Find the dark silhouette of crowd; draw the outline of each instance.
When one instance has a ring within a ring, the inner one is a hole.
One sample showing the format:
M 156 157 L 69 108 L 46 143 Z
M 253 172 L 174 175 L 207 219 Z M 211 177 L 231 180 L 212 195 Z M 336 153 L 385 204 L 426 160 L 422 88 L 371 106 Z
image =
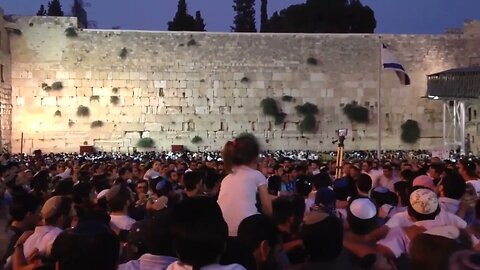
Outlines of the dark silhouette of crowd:
M 332 152 L 320 153 L 305 151 L 262 151 L 255 137 L 244 135 L 226 143 L 222 152 L 145 153 L 47 154 L 35 151 L 33 155 L 15 155 L 3 154 L 0 158 L 0 218 L 8 220 L 4 233 L 8 234 L 8 243 L 4 243 L 6 251 L 0 259 L 4 269 L 22 270 L 45 269 L 70 270 L 90 269 L 115 270 L 191 269 L 195 270 L 232 269 L 266 270 L 285 269 L 408 269 L 416 270 L 480 269 L 480 201 L 480 161 L 471 156 L 462 157 L 452 152 L 448 159 L 442 160 L 425 151 L 386 151 L 379 161 L 373 151 L 347 152 L 342 167 L 342 177 L 335 178 L 337 166 Z

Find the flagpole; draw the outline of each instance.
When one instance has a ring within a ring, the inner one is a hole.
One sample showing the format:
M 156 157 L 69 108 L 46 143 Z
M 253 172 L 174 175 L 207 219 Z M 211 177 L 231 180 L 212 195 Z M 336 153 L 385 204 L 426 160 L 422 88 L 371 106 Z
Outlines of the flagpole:
M 378 71 L 378 79 L 377 100 L 377 143 L 378 141 L 377 150 L 377 157 L 380 161 L 381 159 L 381 150 L 382 146 L 381 141 L 382 137 L 380 136 L 382 135 L 381 128 L 381 89 L 382 85 L 381 80 L 382 82 L 381 73 L 383 64 L 382 61 L 382 42 L 380 42 L 379 47 L 379 55 L 378 60 L 379 58 Z M 380 41 L 381 37 L 379 37 Z

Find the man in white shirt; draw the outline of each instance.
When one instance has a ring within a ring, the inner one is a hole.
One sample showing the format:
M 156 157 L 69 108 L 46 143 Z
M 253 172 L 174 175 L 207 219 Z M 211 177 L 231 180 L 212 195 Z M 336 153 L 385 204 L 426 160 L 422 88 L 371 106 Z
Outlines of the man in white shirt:
M 136 221 L 127 215 L 129 206 L 134 200 L 132 192 L 124 185 L 115 185 L 106 193 L 106 197 L 110 213 L 112 229 L 126 230 L 130 230 L 131 227 Z
M 148 181 L 149 180 L 153 178 L 159 177 L 161 174 L 160 175 L 161 166 L 161 162 L 157 160 L 158 161 L 154 161 L 152 168 L 151 168 L 144 174 L 143 179 Z
M 383 175 L 379 177 L 378 186 L 383 187 L 388 189 L 392 192 L 395 192 L 394 188 L 394 184 L 400 180 L 394 176 L 393 173 L 393 169 L 391 165 L 386 165 L 384 166 L 383 167 Z

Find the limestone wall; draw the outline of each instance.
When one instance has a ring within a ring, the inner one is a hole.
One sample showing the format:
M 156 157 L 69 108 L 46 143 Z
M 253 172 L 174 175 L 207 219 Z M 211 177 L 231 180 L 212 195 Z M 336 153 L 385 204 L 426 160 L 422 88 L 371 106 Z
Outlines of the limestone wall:
M 11 57 L 9 51 L 9 33 L 7 33 L 7 29 L 11 26 L 9 22 L 5 20 L 3 15 L 3 10 L 0 9 L 0 132 L 1 148 L 10 149 L 11 145 L 11 132 L 12 128 L 11 121 L 11 113 L 12 109 L 11 102 L 11 64 Z
M 267 149 L 306 149 L 317 150 L 336 149 L 332 142 L 337 128 L 346 127 L 352 131 L 346 144 L 346 149 L 375 149 L 377 137 L 376 128 L 376 97 L 379 67 L 379 49 L 382 42 L 389 45 L 411 75 L 412 86 L 401 86 L 393 72 L 382 71 L 382 109 L 384 149 L 441 147 L 442 128 L 440 104 L 422 98 L 426 89 L 426 75 L 452 67 L 468 65 L 473 57 L 479 57 L 480 34 L 423 35 L 341 35 L 202 33 L 144 32 L 109 30 L 77 30 L 78 37 L 66 37 L 65 29 L 76 24 L 76 20 L 71 18 L 16 17 L 16 23 L 23 33 L 19 36 L 11 36 L 13 125 L 12 140 L 13 151 L 20 151 L 20 134 L 24 133 L 24 152 L 39 149 L 50 151 L 78 151 L 80 145 L 85 143 L 94 145 L 100 150 L 132 151 L 141 136 L 154 138 L 158 150 L 168 150 L 172 144 L 183 144 L 192 150 L 203 149 L 217 150 L 228 140 L 242 132 L 251 132 L 258 136 Z M 317 117 L 319 128 L 317 134 L 301 134 L 297 130 L 298 117 L 293 107 L 310 101 L 319 107 L 320 113 Z M 350 124 L 342 112 L 342 106 L 354 100 L 371 109 L 371 125 Z M 406 119 L 414 119 L 421 123 L 423 137 L 417 145 L 403 145 L 400 140 L 400 126 Z M 274 97 L 288 115 L 284 125 L 275 126 L 272 119 L 263 115 L 259 103 L 265 97 Z M 77 117 L 76 112 L 79 105 L 89 107 L 90 117 Z M 55 82 L 61 82 L 64 89 L 45 91 L 41 84 L 50 86 Z M 198 135 L 205 141 L 198 146 L 191 143 L 191 139 Z M 105 122 L 103 127 L 91 129 L 91 123 L 98 120 Z M 293 96 L 297 102 L 281 102 L 284 95 Z M 310 57 L 317 59 L 318 65 L 309 65 L 306 60 Z M 119 97 L 118 105 L 112 104 L 111 96 Z M 123 49 L 125 58 L 119 57 Z M 62 116 L 54 116 L 58 110 Z

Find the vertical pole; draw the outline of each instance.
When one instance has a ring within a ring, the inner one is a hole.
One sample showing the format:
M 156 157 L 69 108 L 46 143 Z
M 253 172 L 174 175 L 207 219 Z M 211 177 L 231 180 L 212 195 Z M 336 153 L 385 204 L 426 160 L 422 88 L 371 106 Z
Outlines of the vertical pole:
M 22 131 L 21 136 L 21 142 L 20 149 L 20 153 L 23 154 L 23 150 L 24 140 L 24 134 Z
M 454 100 L 453 109 L 453 141 L 455 149 L 454 149 L 456 152 L 458 145 L 457 135 L 458 113 L 458 104 L 456 100 Z
M 447 126 L 446 128 L 447 122 L 447 116 L 446 118 L 447 111 L 448 107 L 447 109 L 448 104 L 447 101 L 443 101 L 443 146 L 444 150 L 448 149 L 447 146 Z
M 381 138 L 382 133 L 381 131 L 382 129 L 381 124 L 381 73 L 383 65 L 382 60 L 382 44 L 380 41 L 379 55 L 378 60 L 379 58 L 378 69 L 378 79 L 377 100 L 377 138 L 378 142 L 377 149 L 377 157 L 380 161 L 381 157 L 381 147 L 382 149 Z
M 461 155 L 463 155 L 467 154 L 466 151 L 466 141 L 465 126 L 466 122 L 465 107 L 465 101 L 459 101 L 460 113 L 459 111 L 460 117 L 460 139 L 461 151 Z

